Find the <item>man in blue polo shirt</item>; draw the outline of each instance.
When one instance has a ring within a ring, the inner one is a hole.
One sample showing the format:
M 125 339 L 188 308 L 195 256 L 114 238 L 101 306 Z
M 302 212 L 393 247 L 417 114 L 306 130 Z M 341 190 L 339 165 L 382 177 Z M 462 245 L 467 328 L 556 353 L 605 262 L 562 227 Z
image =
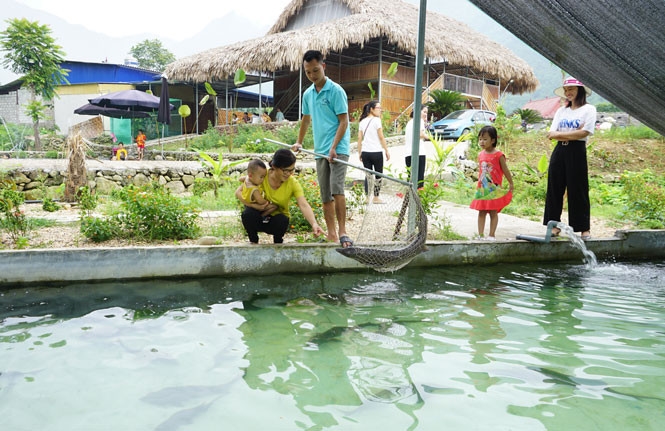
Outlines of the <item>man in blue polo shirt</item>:
M 344 184 L 346 172 L 346 164 L 333 162 L 333 158 L 348 162 L 350 138 L 347 95 L 341 86 L 325 76 L 325 64 L 321 51 L 309 50 L 303 55 L 303 66 L 306 76 L 313 84 L 304 92 L 302 102 L 302 118 L 297 141 L 292 147 L 294 151 L 299 151 L 310 123 L 313 125 L 314 152 L 328 157 L 316 157 L 316 167 L 327 230 L 327 240 L 335 242 L 339 241 L 343 248 L 352 246 L 353 242 L 346 232 L 346 205 L 344 191 Z

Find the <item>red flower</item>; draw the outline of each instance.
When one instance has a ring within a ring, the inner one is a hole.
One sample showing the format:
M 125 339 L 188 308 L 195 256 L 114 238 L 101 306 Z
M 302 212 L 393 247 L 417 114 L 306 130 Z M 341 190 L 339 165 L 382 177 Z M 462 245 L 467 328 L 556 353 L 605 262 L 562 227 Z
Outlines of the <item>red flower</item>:
M 400 198 L 403 198 L 404 196 L 404 194 L 402 193 L 396 193 L 396 196 Z

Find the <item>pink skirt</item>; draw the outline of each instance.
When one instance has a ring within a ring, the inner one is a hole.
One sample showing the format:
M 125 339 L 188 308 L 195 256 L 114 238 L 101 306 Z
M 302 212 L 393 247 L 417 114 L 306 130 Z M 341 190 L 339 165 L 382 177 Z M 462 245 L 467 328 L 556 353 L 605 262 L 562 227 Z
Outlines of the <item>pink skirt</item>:
M 499 212 L 505 207 L 512 201 L 512 192 L 508 191 L 505 195 L 494 199 L 474 199 L 471 203 L 470 208 L 477 210 L 489 211 L 493 211 L 495 210 Z

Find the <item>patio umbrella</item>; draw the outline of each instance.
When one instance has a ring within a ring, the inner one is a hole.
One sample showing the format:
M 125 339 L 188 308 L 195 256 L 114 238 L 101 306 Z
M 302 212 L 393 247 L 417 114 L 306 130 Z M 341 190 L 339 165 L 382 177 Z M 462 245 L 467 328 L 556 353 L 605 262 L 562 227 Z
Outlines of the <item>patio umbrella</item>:
M 169 103 L 169 91 L 167 77 L 164 75 L 162 75 L 161 82 L 161 89 L 158 108 L 158 112 L 157 121 L 165 125 L 169 125 L 171 121 L 170 111 L 175 107 Z
M 150 113 L 142 111 L 135 111 L 128 108 L 123 109 L 110 107 L 99 106 L 88 103 L 74 110 L 74 113 L 81 115 L 101 115 L 114 118 L 128 119 L 129 118 L 148 118 Z
M 142 91 L 136 90 L 125 90 L 117 92 L 109 93 L 89 100 L 90 104 L 100 106 L 124 109 L 125 107 L 135 111 L 153 112 L 159 109 L 160 98 Z M 171 110 L 173 107 L 171 104 Z
M 170 112 L 173 107 L 169 102 L 169 92 L 168 83 L 166 75 L 162 75 L 161 82 L 161 90 L 160 94 L 157 121 L 162 124 L 162 133 L 160 138 L 160 143 L 162 147 L 162 157 L 163 155 L 163 144 L 161 140 L 164 136 L 164 130 L 165 126 L 170 124 L 171 120 L 171 116 Z

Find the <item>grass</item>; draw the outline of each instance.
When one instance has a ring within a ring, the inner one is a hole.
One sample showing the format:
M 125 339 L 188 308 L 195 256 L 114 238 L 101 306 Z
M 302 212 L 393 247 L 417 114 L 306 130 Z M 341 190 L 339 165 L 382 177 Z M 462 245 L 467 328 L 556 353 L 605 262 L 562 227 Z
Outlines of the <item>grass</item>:
M 235 210 L 239 208 L 238 202 L 235 196 L 235 192 L 240 182 L 231 180 L 223 183 L 218 190 L 218 197 L 216 200 L 211 190 L 199 195 L 191 195 L 193 196 L 183 198 L 183 201 L 188 204 L 197 208 L 202 211 L 220 211 Z

